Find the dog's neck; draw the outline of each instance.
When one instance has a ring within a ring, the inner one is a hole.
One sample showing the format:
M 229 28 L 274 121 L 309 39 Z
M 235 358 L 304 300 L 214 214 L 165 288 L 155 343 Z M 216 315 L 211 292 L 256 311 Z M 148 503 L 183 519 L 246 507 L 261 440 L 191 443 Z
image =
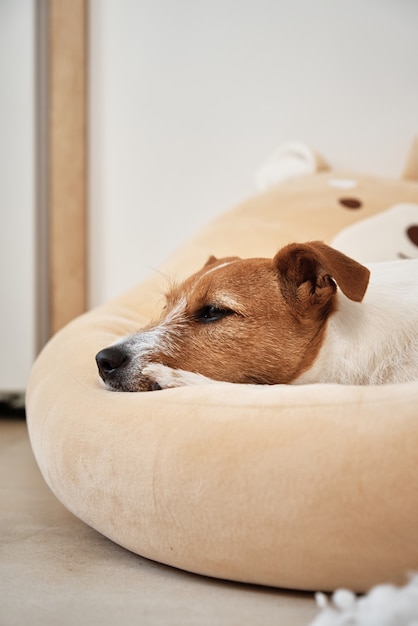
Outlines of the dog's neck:
M 338 310 L 329 318 L 325 339 L 318 356 L 313 365 L 292 383 L 296 384 L 319 383 L 332 383 L 362 385 L 369 384 L 397 383 L 407 380 L 416 380 L 418 369 L 418 351 L 416 341 L 418 333 L 418 325 L 415 312 L 418 305 L 418 294 L 407 289 L 394 278 L 392 285 L 388 287 L 391 277 L 380 272 L 377 265 L 373 267 L 371 284 L 362 303 L 352 302 L 341 293 L 338 294 Z

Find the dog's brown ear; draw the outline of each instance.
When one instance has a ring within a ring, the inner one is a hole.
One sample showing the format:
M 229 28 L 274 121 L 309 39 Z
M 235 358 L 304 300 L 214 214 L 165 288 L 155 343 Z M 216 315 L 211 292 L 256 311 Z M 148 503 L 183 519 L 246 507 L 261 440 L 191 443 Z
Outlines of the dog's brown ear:
M 208 267 L 212 265 L 218 261 L 217 257 L 214 256 L 214 255 L 210 255 L 203 267 L 204 268 Z
M 213 255 L 211 255 L 208 259 L 204 265 L 202 269 L 208 268 L 213 265 L 217 264 L 226 263 L 230 261 L 237 260 L 239 260 L 239 257 L 234 256 L 230 257 L 226 257 L 218 258 Z
M 274 263 L 279 273 L 282 294 L 287 303 L 292 306 L 301 314 L 306 313 L 307 307 L 325 307 L 331 300 L 336 291 L 336 283 L 347 297 L 353 301 L 360 302 L 364 297 L 368 284 L 370 272 L 367 268 L 350 258 L 320 241 L 315 241 L 303 244 L 290 244 L 279 251 L 274 258 Z

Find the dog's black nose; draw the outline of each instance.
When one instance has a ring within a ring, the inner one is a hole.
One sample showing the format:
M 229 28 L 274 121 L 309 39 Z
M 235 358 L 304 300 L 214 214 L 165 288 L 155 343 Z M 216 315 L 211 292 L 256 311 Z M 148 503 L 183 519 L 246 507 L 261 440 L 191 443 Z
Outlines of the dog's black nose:
M 104 349 L 97 353 L 96 360 L 100 376 L 105 381 L 112 377 L 115 372 L 130 361 L 130 358 L 126 351 L 123 347 L 115 345 Z

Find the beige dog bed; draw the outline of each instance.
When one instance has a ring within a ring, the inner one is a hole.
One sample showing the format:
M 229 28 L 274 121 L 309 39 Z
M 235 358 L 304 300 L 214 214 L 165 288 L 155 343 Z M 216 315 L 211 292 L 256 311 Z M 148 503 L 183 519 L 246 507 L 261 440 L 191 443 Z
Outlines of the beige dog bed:
M 362 591 L 381 581 L 404 582 L 406 572 L 418 569 L 418 383 L 378 387 L 347 387 L 335 385 L 281 386 L 221 386 L 188 387 L 148 393 L 117 393 L 104 390 L 99 380 L 94 359 L 96 352 L 123 335 L 136 331 L 158 313 L 166 283 L 159 273 L 121 297 L 75 320 L 51 340 L 33 367 L 27 395 L 28 426 L 34 453 L 47 483 L 59 499 L 74 514 L 110 539 L 143 556 L 197 573 L 234 580 L 299 589 L 331 590 L 343 586 Z M 418 257 L 418 185 L 415 181 L 382 179 L 328 170 L 316 156 L 295 145 L 287 150 L 302 167 L 288 169 L 299 176 L 283 181 L 283 154 L 274 157 L 269 169 L 277 165 L 278 184 L 213 222 L 170 260 L 162 270 L 181 279 L 198 269 L 209 255 L 271 256 L 287 242 L 317 239 L 340 241 L 340 247 L 351 253 L 357 251 L 359 260 L 376 260 L 381 254 L 380 240 L 386 238 L 385 254 Z M 303 173 L 305 163 L 312 174 Z

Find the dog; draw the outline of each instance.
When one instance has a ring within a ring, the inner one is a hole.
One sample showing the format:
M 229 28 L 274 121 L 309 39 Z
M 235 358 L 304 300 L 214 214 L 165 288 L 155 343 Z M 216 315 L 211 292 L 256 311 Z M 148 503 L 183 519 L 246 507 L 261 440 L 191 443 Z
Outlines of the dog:
M 334 383 L 358 385 L 399 383 L 418 379 L 418 260 L 403 260 L 373 264 L 367 267 L 320 241 L 286 245 L 272 258 L 210 258 L 202 269 L 168 292 L 164 309 L 158 321 L 102 350 L 96 356 L 99 373 L 108 389 L 120 391 L 147 391 L 179 386 L 219 382 L 269 385 L 282 384 Z

